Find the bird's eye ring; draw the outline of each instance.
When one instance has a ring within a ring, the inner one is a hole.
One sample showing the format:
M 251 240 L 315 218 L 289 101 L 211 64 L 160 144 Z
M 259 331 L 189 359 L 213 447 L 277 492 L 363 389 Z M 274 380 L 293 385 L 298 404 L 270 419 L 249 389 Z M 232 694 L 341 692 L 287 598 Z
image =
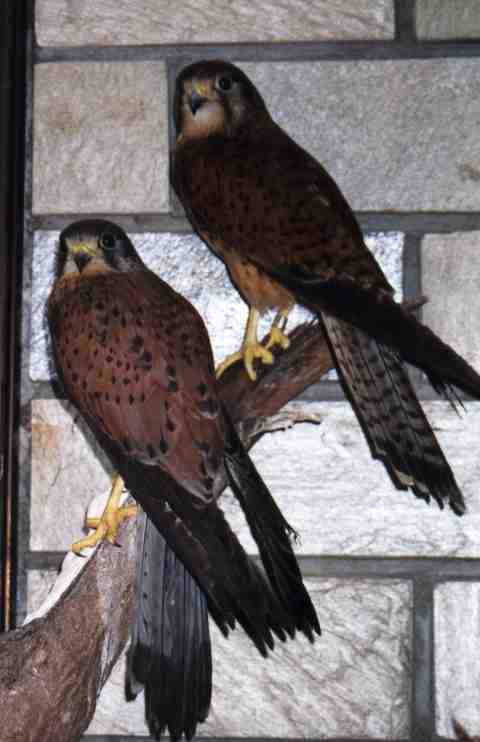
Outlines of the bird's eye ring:
M 116 240 L 114 235 L 108 232 L 101 234 L 99 242 L 101 247 L 107 250 L 110 250 L 114 248 L 116 243 Z
M 231 89 L 233 85 L 233 81 L 231 77 L 227 76 L 221 76 L 218 80 L 218 86 L 222 92 L 226 92 L 230 90 Z

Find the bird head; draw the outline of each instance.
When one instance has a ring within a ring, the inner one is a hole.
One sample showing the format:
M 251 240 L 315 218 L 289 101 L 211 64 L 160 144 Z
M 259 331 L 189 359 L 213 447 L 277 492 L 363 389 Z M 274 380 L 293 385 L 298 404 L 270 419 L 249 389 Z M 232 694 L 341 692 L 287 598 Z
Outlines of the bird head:
M 144 266 L 127 235 L 119 226 L 110 221 L 97 220 L 84 220 L 73 223 L 63 230 L 60 236 L 60 243 L 58 275 L 114 271 L 124 272 Z
M 235 65 L 219 60 L 197 62 L 183 69 L 177 79 L 174 104 L 174 115 L 178 140 L 221 136 L 230 138 L 245 134 L 253 129 L 260 119 L 270 118 L 264 100 L 248 77 Z

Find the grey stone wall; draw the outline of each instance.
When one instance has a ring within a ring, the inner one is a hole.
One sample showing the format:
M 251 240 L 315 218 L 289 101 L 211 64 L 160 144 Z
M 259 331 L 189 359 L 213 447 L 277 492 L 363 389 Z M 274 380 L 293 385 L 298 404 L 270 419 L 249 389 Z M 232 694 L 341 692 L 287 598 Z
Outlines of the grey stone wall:
M 306 415 L 318 421 L 317 426 L 307 423 L 263 437 L 252 452 L 252 457 L 283 512 L 301 536 L 296 552 L 303 555 L 388 556 L 445 556 L 480 557 L 480 503 L 477 492 L 480 475 L 480 460 L 472 454 L 472 447 L 480 435 L 480 402 L 467 403 L 465 416 L 459 417 L 445 402 L 425 402 L 425 409 L 464 493 L 469 514 L 461 519 L 417 499 L 410 493 L 400 492 L 393 487 L 382 464 L 373 460 L 349 403 L 343 402 L 301 404 Z M 33 401 L 32 430 L 31 549 L 68 549 L 82 528 L 86 509 L 95 494 L 108 488 L 111 469 L 69 405 L 52 399 Z M 222 498 L 222 509 L 250 553 L 256 553 L 256 548 L 235 499 L 227 494 Z M 67 496 L 74 488 L 75 498 Z
M 480 368 L 480 336 L 476 319 L 480 317 L 480 294 L 479 290 L 480 262 L 480 232 L 476 231 L 464 234 L 458 233 L 443 235 L 429 235 L 424 238 L 421 250 L 423 273 L 423 290 L 432 300 L 425 306 L 423 316 L 425 321 L 448 343 L 452 344 L 476 368 Z
M 144 44 L 217 42 L 234 41 L 293 41 L 315 39 L 379 39 L 393 37 L 393 0 L 299 0 L 295 3 L 252 0 L 240 0 L 233 3 L 225 0 L 193 1 L 175 4 L 164 0 L 140 0 L 134 4 L 126 0 L 87 0 L 73 5 L 67 0 L 39 0 L 37 7 L 36 30 L 39 43 L 46 46 L 57 45 L 75 46 L 85 44 L 109 45 L 122 44 Z
M 445 39 L 476 38 L 480 37 L 480 12 L 477 0 L 417 0 L 417 31 L 419 38 L 432 39 Z
M 368 242 L 400 296 L 429 295 L 422 319 L 480 370 L 480 317 L 478 247 L 480 236 L 480 15 L 477 1 L 331 0 L 263 2 L 155 2 L 36 0 L 31 106 L 33 178 L 27 181 L 27 222 L 33 231 L 25 252 L 22 375 L 22 469 L 19 495 L 22 558 L 29 580 L 19 579 L 19 614 L 38 605 L 53 581 L 52 563 L 82 532 L 85 511 L 94 495 L 109 488 L 110 466 L 68 404 L 54 397 L 44 311 L 59 230 L 78 215 L 94 213 L 116 219 L 127 229 L 146 262 L 196 305 L 207 323 L 217 361 L 238 346 L 247 312 L 221 264 L 192 233 L 169 188 L 169 145 L 171 141 L 171 84 L 180 60 L 219 55 L 237 62 L 257 84 L 277 120 L 300 143 L 324 163 L 369 228 Z M 200 734 L 219 737 L 313 737 L 429 739 L 435 734 L 452 737 L 452 714 L 480 735 L 478 692 L 478 616 L 480 576 L 480 403 L 467 400 L 461 417 L 419 384 L 426 410 L 467 500 L 468 513 L 461 519 L 393 488 L 381 464 L 373 461 L 352 411 L 335 385 L 318 385 L 297 403 L 320 424 L 303 424 L 265 437 L 253 451 L 253 458 L 286 515 L 302 535 L 297 552 L 315 569 L 306 576 L 324 631 L 313 647 L 300 640 L 278 649 L 268 662 L 261 660 L 238 630 L 227 642 L 214 630 L 214 687 L 212 714 Z M 104 690 L 88 735 L 144 735 L 143 700 L 127 705 L 124 699 L 124 664 L 122 658 Z M 254 554 L 254 543 L 228 492 L 222 506 L 247 549 Z M 297 309 L 292 324 L 307 316 Z
M 241 342 L 248 312 L 247 308 L 230 282 L 224 265 L 208 251 L 196 234 L 161 233 L 130 233 L 130 237 L 147 265 L 193 303 L 203 317 L 209 332 L 217 364 L 227 355 L 237 350 Z M 34 238 L 32 331 L 30 349 L 30 378 L 35 381 L 48 381 L 52 373 L 52 362 L 48 348 L 48 332 L 45 316 L 45 306 L 54 278 L 55 254 L 59 233 L 38 231 Z M 396 233 L 381 233 L 374 235 L 367 235 L 366 240 L 398 294 L 402 297 L 402 257 L 403 235 Z M 289 317 L 289 328 L 293 327 L 311 315 L 297 306 Z M 275 313 L 271 313 L 263 317 L 260 324 L 260 332 L 267 332 Z
M 163 63 L 134 64 L 128 63 L 115 65 L 88 63 L 84 64 L 41 65 L 35 68 L 34 108 L 33 209 L 34 213 L 90 212 L 167 211 L 169 203 L 168 187 L 168 122 L 166 99 L 166 69 Z
M 276 120 L 304 147 L 321 160 L 337 181 L 354 208 L 358 210 L 474 210 L 478 208 L 480 145 L 477 128 L 480 93 L 480 59 L 460 60 L 251 64 L 240 64 L 262 92 Z M 34 148 L 34 213 L 90 212 L 161 212 L 169 209 L 165 65 L 153 63 L 105 63 L 40 65 L 35 73 Z
M 212 630 L 214 681 L 212 710 L 207 722 L 202 728 L 202 736 L 229 737 L 328 737 L 347 736 L 381 738 L 406 738 L 409 733 L 410 604 L 411 596 L 408 584 L 388 580 L 380 585 L 368 581 L 328 580 L 308 579 L 306 583 L 325 631 L 322 639 L 313 645 L 303 638 L 276 647 L 272 657 L 265 662 L 240 630 L 226 640 L 214 626 Z M 149 734 L 144 722 L 143 699 L 139 696 L 134 704 L 126 704 L 123 699 L 124 665 L 124 659 L 117 666 L 105 689 L 88 733 Z
M 479 584 L 451 583 L 438 586 L 435 592 L 435 631 L 438 636 L 435 667 L 438 687 L 436 713 L 438 733 L 447 736 L 452 736 L 451 717 L 459 719 L 471 729 L 478 729 L 480 722 L 480 706 L 478 700 L 480 683 L 479 666 L 477 660 L 479 652 L 480 622 L 479 608 L 480 602 Z
M 480 158 L 480 144 L 476 127 L 480 94 L 480 59 L 461 60 L 356 62 L 301 64 L 242 64 L 243 68 L 265 94 L 265 98 L 277 121 L 322 162 L 336 179 L 355 210 L 476 210 L 479 205 L 477 166 Z

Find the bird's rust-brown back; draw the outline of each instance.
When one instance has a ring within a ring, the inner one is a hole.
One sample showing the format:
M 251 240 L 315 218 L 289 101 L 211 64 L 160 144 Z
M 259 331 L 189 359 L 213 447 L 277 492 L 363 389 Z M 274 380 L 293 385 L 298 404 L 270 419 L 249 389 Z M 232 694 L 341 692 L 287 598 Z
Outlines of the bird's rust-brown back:
M 321 279 L 337 277 L 349 278 L 368 288 L 391 289 L 381 269 L 364 243 L 362 234 L 350 208 L 333 180 L 317 161 L 291 140 L 272 120 L 253 136 L 229 140 L 218 137 L 180 141 L 176 149 L 174 169 L 174 183 L 190 219 L 201 236 L 228 265 L 234 281 L 244 296 L 256 307 L 261 300 L 257 290 L 249 288 L 250 274 L 243 281 L 235 264 L 253 263 L 266 269 L 300 269 Z
M 57 362 L 69 394 L 86 418 L 95 422 L 107 436 L 120 444 L 126 456 L 148 465 L 159 466 L 203 502 L 211 501 L 216 477 L 222 464 L 223 436 L 216 393 L 210 344 L 201 318 L 193 307 L 151 272 L 138 270 L 125 273 L 108 272 L 62 278 L 58 281 L 49 301 L 49 317 Z

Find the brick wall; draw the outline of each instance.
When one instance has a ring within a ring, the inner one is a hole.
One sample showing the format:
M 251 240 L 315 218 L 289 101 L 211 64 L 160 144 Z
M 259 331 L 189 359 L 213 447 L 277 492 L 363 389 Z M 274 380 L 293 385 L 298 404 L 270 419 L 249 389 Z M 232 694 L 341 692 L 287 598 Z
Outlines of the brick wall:
M 430 295 L 423 318 L 480 370 L 479 296 L 480 182 L 480 8 L 477 0 L 308 0 L 208 0 L 173 3 L 162 0 L 37 0 L 33 9 L 29 97 L 27 199 L 23 321 L 21 531 L 22 556 L 17 609 L 20 616 L 40 602 L 53 581 L 61 554 L 81 532 L 85 509 L 94 494 L 108 486 L 109 466 L 67 405 L 54 397 L 44 313 L 59 230 L 80 214 L 110 216 L 127 228 L 145 261 L 199 308 L 209 327 L 217 360 L 239 345 L 246 311 L 221 265 L 195 237 L 168 185 L 169 147 L 172 141 L 171 98 L 176 71 L 186 62 L 205 57 L 222 57 L 238 63 L 259 87 L 277 121 L 327 166 L 359 215 L 371 246 L 401 296 Z M 480 460 L 480 405 L 465 401 L 466 414 L 459 417 L 416 378 L 427 411 L 466 498 L 469 513 L 462 519 L 394 490 L 381 464 L 373 462 L 357 423 L 332 376 L 295 402 L 321 424 L 305 424 L 263 439 L 252 455 L 287 517 L 302 534 L 298 553 L 325 632 L 313 648 L 301 639 L 281 648 L 265 663 L 238 630 L 228 642 L 214 629 L 214 683 L 213 710 L 201 734 L 219 737 L 320 737 L 418 739 L 452 735 L 451 714 L 480 734 Z M 123 700 L 123 662 L 119 663 L 103 693 L 88 734 L 93 735 L 145 735 L 142 698 L 129 705 Z M 228 495 L 223 505 L 250 552 L 254 546 Z

